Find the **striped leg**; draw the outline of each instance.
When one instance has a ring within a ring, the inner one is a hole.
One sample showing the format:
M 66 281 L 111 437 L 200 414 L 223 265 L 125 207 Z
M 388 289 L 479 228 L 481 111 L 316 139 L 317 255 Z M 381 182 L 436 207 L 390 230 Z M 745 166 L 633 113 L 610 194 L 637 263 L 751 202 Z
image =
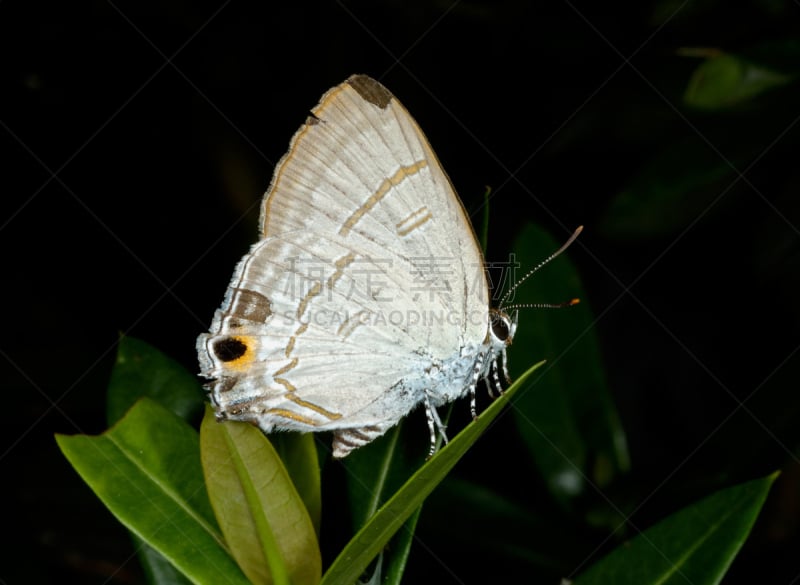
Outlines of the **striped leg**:
M 508 361 L 506 350 L 507 349 L 503 348 L 501 353 L 502 357 L 502 368 L 504 377 L 507 383 L 510 384 L 511 380 L 507 367 Z
M 437 430 L 443 441 L 446 445 L 448 441 L 445 431 L 446 429 L 441 420 L 436 409 L 431 403 L 427 396 L 424 401 L 424 402 L 430 437 L 430 447 L 427 459 L 430 459 L 436 453 L 436 440 Z
M 494 399 L 494 395 L 491 390 L 491 387 L 494 386 L 494 388 L 497 392 L 499 396 L 503 394 L 503 390 L 501 382 L 499 376 L 498 372 L 499 368 L 498 365 L 497 358 L 495 355 L 495 359 L 492 361 L 491 370 L 491 383 L 487 379 L 487 387 L 489 387 L 489 393 Z
M 497 354 L 493 351 L 488 355 L 486 373 L 484 376 L 484 380 L 486 384 L 487 392 L 492 399 L 494 399 L 498 396 L 503 394 L 502 385 L 499 380 L 497 367 Z
M 474 365 L 472 378 L 469 384 L 470 402 L 470 410 L 473 420 L 478 419 L 476 401 L 476 387 L 480 377 L 480 374 L 483 368 L 485 353 L 481 352 L 477 358 Z

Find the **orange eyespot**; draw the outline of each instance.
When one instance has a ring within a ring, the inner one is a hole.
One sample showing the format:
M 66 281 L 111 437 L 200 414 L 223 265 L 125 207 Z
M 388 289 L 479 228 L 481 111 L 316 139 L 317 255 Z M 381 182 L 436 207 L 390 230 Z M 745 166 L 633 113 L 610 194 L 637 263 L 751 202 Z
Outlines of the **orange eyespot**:
M 254 339 L 249 336 L 230 336 L 218 340 L 213 343 L 212 350 L 215 356 L 226 365 L 235 369 L 240 369 L 248 365 L 254 358 Z

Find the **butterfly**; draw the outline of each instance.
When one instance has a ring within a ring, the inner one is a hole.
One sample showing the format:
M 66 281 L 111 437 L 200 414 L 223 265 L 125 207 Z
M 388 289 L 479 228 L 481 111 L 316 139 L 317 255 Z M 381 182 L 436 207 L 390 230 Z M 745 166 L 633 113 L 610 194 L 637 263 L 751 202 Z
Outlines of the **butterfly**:
M 238 263 L 220 309 L 215 312 L 209 332 L 197 339 L 199 363 L 218 420 L 250 421 L 267 433 L 279 430 L 306 432 L 332 431 L 334 457 L 341 458 L 385 433 L 420 404 L 425 408 L 433 455 L 438 434 L 447 440 L 436 408 L 468 395 L 474 418 L 476 385 L 484 378 L 500 391 L 499 370 L 508 380 L 506 353 L 517 328 L 516 314 L 489 307 L 489 292 L 483 256 L 462 203 L 419 126 L 403 106 L 382 84 L 366 75 L 354 75 L 326 93 L 291 140 L 289 150 L 279 162 L 260 209 L 260 239 Z

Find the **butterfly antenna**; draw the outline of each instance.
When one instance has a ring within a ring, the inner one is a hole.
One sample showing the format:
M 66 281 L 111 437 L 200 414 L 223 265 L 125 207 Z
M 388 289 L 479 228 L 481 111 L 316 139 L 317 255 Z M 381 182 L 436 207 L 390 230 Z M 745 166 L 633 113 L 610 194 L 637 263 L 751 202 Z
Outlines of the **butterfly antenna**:
M 537 309 L 545 308 L 550 309 L 562 308 L 576 305 L 580 303 L 580 299 L 576 298 L 571 299 L 571 300 L 560 303 L 531 303 L 511 305 L 503 308 L 504 311 L 532 308 Z
M 576 239 L 583 230 L 583 226 L 579 226 L 565 243 L 556 251 L 537 265 L 509 288 L 502 298 L 498 306 L 499 308 L 503 308 L 503 305 L 506 300 L 516 289 L 520 285 L 539 270 L 566 250 Z M 554 305 L 548 304 L 526 305 L 520 305 L 513 307 L 506 307 L 506 309 L 517 308 L 555 308 L 565 306 L 570 306 L 578 303 L 577 298 L 570 301 Z

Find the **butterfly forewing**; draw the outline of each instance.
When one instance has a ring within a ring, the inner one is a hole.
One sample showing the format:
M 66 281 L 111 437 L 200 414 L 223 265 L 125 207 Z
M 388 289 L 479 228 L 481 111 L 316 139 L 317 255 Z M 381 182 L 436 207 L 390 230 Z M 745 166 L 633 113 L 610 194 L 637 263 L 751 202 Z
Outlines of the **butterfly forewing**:
M 482 257 L 466 214 L 447 177 L 421 130 L 399 101 L 377 82 L 365 76 L 355 76 L 325 94 L 309 119 L 293 138 L 289 151 L 281 161 L 263 205 L 261 216 L 262 238 L 293 231 L 311 229 L 340 235 L 343 241 L 357 246 L 360 240 L 367 240 L 406 259 L 411 265 L 392 268 L 395 272 L 419 266 L 441 270 L 457 299 L 454 308 L 475 304 L 488 311 L 488 296 L 482 270 Z M 476 329 L 485 329 L 482 321 Z M 463 331 L 469 335 L 477 331 Z

